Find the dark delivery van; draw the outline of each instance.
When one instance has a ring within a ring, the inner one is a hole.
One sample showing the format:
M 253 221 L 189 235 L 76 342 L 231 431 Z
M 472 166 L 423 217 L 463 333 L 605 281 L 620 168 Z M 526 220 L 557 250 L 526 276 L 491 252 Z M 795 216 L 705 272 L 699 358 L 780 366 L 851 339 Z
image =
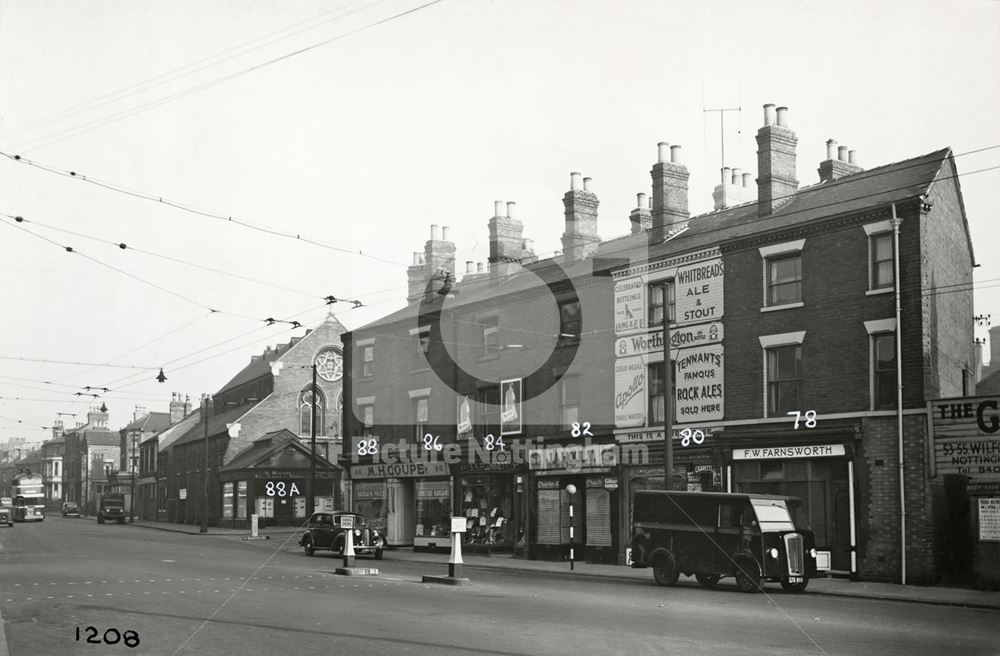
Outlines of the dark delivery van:
M 656 581 L 662 585 L 674 585 L 680 574 L 693 575 L 702 586 L 712 587 L 720 578 L 734 576 L 739 590 L 746 592 L 760 591 L 764 581 L 778 581 L 786 591 L 802 592 L 816 572 L 816 553 L 813 533 L 805 516 L 801 501 L 794 497 L 755 494 L 657 491 L 636 491 L 634 497 L 631 567 L 651 567 Z

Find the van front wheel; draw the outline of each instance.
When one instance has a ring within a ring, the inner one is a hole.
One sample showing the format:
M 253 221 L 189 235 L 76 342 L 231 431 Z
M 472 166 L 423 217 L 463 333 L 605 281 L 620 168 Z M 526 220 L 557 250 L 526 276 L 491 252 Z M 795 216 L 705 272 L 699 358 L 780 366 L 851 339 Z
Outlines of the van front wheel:
M 743 592 L 750 593 L 763 591 L 763 579 L 760 574 L 760 570 L 755 560 L 752 557 L 744 556 L 735 558 L 736 571 L 735 576 L 738 589 Z
M 679 572 L 675 558 L 672 553 L 665 551 L 656 555 L 653 560 L 653 572 L 655 580 L 659 585 L 670 586 L 675 585 L 679 577 Z

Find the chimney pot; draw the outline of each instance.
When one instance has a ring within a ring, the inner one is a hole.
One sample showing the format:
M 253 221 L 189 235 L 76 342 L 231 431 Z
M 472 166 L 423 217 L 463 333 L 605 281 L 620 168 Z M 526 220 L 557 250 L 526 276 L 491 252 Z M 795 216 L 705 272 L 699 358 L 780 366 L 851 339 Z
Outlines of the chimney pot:
M 836 155 L 837 149 L 837 141 L 833 139 L 827 139 L 826 144 L 827 152 L 826 159 L 831 160 L 835 159 L 838 156 Z
M 663 163 L 668 161 L 669 145 L 667 142 L 658 142 L 658 162 Z
M 641 193 L 637 193 L 637 207 L 640 209 L 648 209 L 648 199 L 645 193 L 639 192 Z
M 847 162 L 848 160 L 848 150 L 849 150 L 847 146 L 838 146 L 838 158 L 840 161 Z
M 752 173 L 742 173 L 742 187 L 746 188 L 750 187 L 752 177 Z
M 592 178 L 588 177 L 584 177 L 583 180 L 583 191 L 588 192 L 590 192 L 590 183 L 592 182 Z
M 581 180 L 581 173 L 577 172 L 571 172 L 571 188 L 570 186 L 571 191 L 576 191 L 582 189 Z
M 721 183 L 724 185 L 731 183 L 731 171 L 730 167 L 723 167 L 721 174 Z
M 431 224 L 430 229 L 431 227 L 431 241 L 435 241 L 439 240 L 439 226 L 435 224 Z
M 495 207 L 494 212 L 494 217 L 505 217 L 504 210 L 504 201 L 497 200 L 493 202 Z
M 681 164 L 681 145 L 671 145 L 670 148 L 670 162 L 674 164 Z
M 448 226 L 443 226 L 442 229 L 442 240 L 445 241 L 450 241 L 449 236 L 449 232 L 450 230 Z
M 770 103 L 763 106 L 764 110 L 764 126 L 775 125 L 775 105 Z
M 788 127 L 788 107 L 778 107 L 776 111 L 777 125 L 783 127 Z
M 848 155 L 848 159 L 850 164 L 859 165 L 858 159 L 858 155 L 856 150 L 849 150 Z
M 507 217 L 512 219 L 515 218 L 515 208 L 516 202 L 512 201 L 509 201 L 506 203 L 507 207 Z
M 466 261 L 466 274 L 470 274 L 474 273 L 475 269 L 475 265 L 473 261 Z
M 412 263 L 412 265 L 417 266 L 421 264 L 421 254 L 418 252 L 413 252 Z
M 737 167 L 732 167 L 732 177 L 731 184 L 738 187 L 741 183 L 741 169 Z

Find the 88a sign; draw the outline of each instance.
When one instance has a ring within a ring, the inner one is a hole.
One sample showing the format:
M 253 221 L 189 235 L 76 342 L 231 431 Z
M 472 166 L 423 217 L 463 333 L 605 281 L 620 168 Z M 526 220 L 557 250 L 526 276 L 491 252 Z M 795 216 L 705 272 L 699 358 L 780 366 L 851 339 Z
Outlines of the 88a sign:
M 272 481 L 268 480 L 265 485 L 265 494 L 270 497 L 281 497 L 298 496 L 301 494 L 296 482 L 276 481 Z

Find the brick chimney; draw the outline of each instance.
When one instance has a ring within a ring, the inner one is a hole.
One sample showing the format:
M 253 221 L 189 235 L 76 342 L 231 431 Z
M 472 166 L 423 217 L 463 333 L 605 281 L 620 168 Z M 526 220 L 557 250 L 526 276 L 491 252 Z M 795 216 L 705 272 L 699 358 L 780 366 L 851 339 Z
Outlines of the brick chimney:
M 424 254 L 413 252 L 413 264 L 407 268 L 408 286 L 407 300 L 411 303 L 420 299 L 427 288 L 428 280 L 432 281 L 431 291 L 435 292 L 442 287 L 445 282 L 445 276 L 449 274 L 452 283 L 455 279 L 455 258 L 456 248 L 449 238 L 449 228 L 432 224 L 430 239 L 425 242 Z
M 496 284 L 500 279 L 517 271 L 524 255 L 525 240 L 523 236 L 523 223 L 514 217 L 516 202 L 495 201 L 494 215 L 488 223 L 490 242 L 490 254 L 488 260 L 491 283 Z
M 564 196 L 565 231 L 561 239 L 564 252 L 568 260 L 579 260 L 584 259 L 596 251 L 601 239 L 597 233 L 598 211 L 599 199 L 590 189 L 590 178 L 583 178 L 581 183 L 581 174 L 574 171 L 571 175 L 571 188 Z
M 189 408 L 189 398 L 187 405 L 182 398 L 180 393 L 172 393 L 171 401 L 169 405 L 170 423 L 171 425 L 177 423 L 186 415 Z
M 721 172 L 721 181 L 713 190 L 714 209 L 719 210 L 753 200 L 755 190 L 750 185 L 751 174 L 744 174 L 740 168 L 722 167 Z
M 652 224 L 652 219 L 647 197 L 646 193 L 637 193 L 637 207 L 631 211 L 629 218 L 631 223 L 631 234 L 636 234 L 650 229 Z
M 658 241 L 666 237 L 673 229 L 685 226 L 689 218 L 688 201 L 688 184 L 689 174 L 687 168 L 681 164 L 680 157 L 681 146 L 673 146 L 661 141 L 658 145 L 658 161 L 651 170 L 652 184 L 652 204 L 651 217 L 652 239 Z
M 58 438 L 64 434 L 64 423 L 60 418 L 54 421 L 52 429 L 52 434 L 53 438 Z
M 790 201 L 792 196 L 798 190 L 798 182 L 796 178 L 796 152 L 797 138 L 795 134 L 788 126 L 786 106 L 775 109 L 774 104 L 765 104 L 764 109 L 764 126 L 758 130 L 756 138 L 758 146 L 758 195 L 758 216 L 770 216 L 782 205 Z
M 826 141 L 827 153 L 827 158 L 820 163 L 818 170 L 819 177 L 821 182 L 830 182 L 851 174 L 860 172 L 864 169 L 859 165 L 857 151 L 849 149 L 845 146 L 839 146 L 836 140 L 830 139 Z
M 408 289 L 407 302 L 411 303 L 419 300 L 424 292 L 426 285 L 426 273 L 423 253 L 417 252 L 413 252 L 413 256 L 412 265 L 407 268 Z
M 91 407 L 88 413 L 87 423 L 93 428 L 108 428 L 109 415 L 107 407 L 103 404 L 99 408 Z

